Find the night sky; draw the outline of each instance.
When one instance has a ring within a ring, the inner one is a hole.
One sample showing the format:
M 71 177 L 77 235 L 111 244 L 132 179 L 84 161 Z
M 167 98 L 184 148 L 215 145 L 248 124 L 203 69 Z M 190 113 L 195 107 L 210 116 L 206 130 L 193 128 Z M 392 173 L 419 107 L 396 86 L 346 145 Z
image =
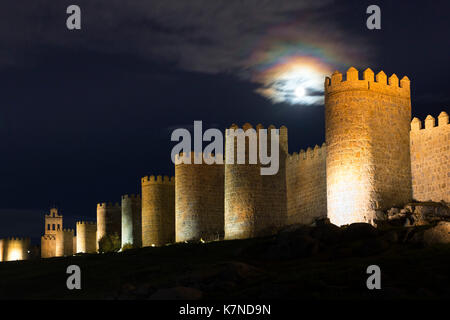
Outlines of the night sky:
M 0 237 L 18 235 L 31 236 L 35 242 L 43 232 L 43 216 L 53 204 L 57 204 L 65 218 L 65 227 L 75 228 L 75 220 L 96 220 L 96 202 L 119 201 L 122 194 L 139 193 L 141 177 L 150 174 L 174 175 L 174 168 L 170 158 L 170 134 L 176 128 L 191 128 L 194 120 L 203 120 L 204 129 L 211 127 L 223 129 L 233 123 L 288 126 L 290 153 L 324 142 L 324 112 L 322 104 L 307 104 L 276 101 L 260 93 L 266 71 L 281 64 L 287 56 L 308 57 L 332 70 L 344 72 L 352 65 L 361 71 L 369 66 L 376 73 L 383 69 L 388 76 L 395 72 L 399 78 L 407 75 L 411 80 L 413 116 L 423 119 L 429 114 L 436 116 L 450 105 L 450 36 L 449 1 L 366 1 L 236 0 L 80 1 L 30 0 L 26 1 L 2 0 L 0 4 L 0 195 Z M 70 31 L 66 28 L 66 7 L 71 4 L 80 5 L 82 14 L 82 30 Z M 376 3 L 381 7 L 382 30 L 366 29 L 366 7 Z

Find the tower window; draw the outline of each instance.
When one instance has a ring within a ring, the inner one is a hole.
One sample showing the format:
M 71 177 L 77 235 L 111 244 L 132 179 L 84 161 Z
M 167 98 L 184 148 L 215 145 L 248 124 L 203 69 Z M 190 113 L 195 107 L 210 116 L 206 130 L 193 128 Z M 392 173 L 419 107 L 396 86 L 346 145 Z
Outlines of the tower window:
M 48 224 L 47 229 L 48 230 L 52 229 L 51 228 L 50 224 Z
M 55 224 L 52 225 L 52 230 L 55 230 Z

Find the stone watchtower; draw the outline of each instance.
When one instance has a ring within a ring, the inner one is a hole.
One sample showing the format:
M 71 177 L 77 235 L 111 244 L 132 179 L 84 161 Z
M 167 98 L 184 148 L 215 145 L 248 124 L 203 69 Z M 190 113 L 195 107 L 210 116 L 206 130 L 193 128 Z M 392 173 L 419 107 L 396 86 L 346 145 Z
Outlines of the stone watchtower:
M 58 209 L 56 208 L 52 208 L 51 207 L 49 215 L 45 215 L 45 230 L 44 234 L 47 235 L 51 234 L 52 235 L 56 235 L 57 231 L 62 230 L 63 226 L 63 216 L 58 214 Z
M 121 220 L 122 234 L 122 246 L 127 245 L 132 245 L 135 247 L 142 247 L 142 224 L 141 203 L 141 199 L 140 195 L 130 194 L 132 195 L 123 195 L 121 204 L 122 216 Z
M 50 213 L 45 215 L 44 220 L 45 220 L 44 229 L 44 234 L 41 238 L 41 258 L 48 258 L 56 256 L 56 237 L 58 233 L 62 232 L 63 228 L 63 216 L 59 214 L 57 208 L 51 208 Z
M 223 239 L 224 221 L 224 173 L 223 154 L 212 155 L 208 154 L 191 152 L 186 154 L 181 153 L 175 157 L 175 220 L 176 242 L 199 240 L 214 240 Z M 221 163 L 216 163 L 217 158 Z
M 116 234 L 121 238 L 121 205 L 118 203 L 113 204 L 111 203 L 97 203 L 97 243 L 105 236 Z
M 261 167 L 265 167 L 258 158 L 254 164 L 250 163 L 249 150 L 252 145 L 257 147 L 252 153 L 259 154 L 259 133 L 263 126 L 258 124 L 255 129 L 247 122 L 239 133 L 237 125 L 233 125 L 226 131 L 225 170 L 224 179 L 225 183 L 224 192 L 224 219 L 225 239 L 241 239 L 262 236 L 272 234 L 285 224 L 287 219 L 286 192 L 286 158 L 288 153 L 287 146 L 287 128 L 283 126 L 278 130 L 279 146 L 279 165 L 278 172 L 273 175 L 261 175 Z M 277 129 L 272 125 L 267 128 L 267 146 L 270 155 L 271 129 Z M 237 147 L 239 136 L 245 141 L 245 150 L 238 151 Z M 245 157 L 245 164 L 238 163 L 238 155 L 243 152 L 240 157 Z
M 142 204 L 142 246 L 162 246 L 168 243 L 173 243 L 175 239 L 175 181 L 174 176 L 170 178 L 166 176 L 162 177 L 163 176 L 146 176 L 141 179 L 141 184 L 142 190 L 141 194 Z
M 337 71 L 325 79 L 325 117 L 327 154 L 326 161 L 327 183 L 327 204 L 328 216 L 332 223 L 342 225 L 357 222 L 365 222 L 372 223 L 377 209 L 385 209 L 409 202 L 412 196 L 409 139 L 411 113 L 410 90 L 410 81 L 405 75 L 400 82 L 395 74 L 388 78 L 382 70 L 375 77 L 372 69 L 366 69 L 363 73 L 363 77 L 359 80 L 358 71 L 352 67 L 347 71 L 346 79 Z
M 76 224 L 76 235 L 77 233 L 76 242 L 76 253 L 95 253 L 97 250 L 97 238 L 96 234 L 97 230 L 97 224 L 94 222 L 77 221 Z

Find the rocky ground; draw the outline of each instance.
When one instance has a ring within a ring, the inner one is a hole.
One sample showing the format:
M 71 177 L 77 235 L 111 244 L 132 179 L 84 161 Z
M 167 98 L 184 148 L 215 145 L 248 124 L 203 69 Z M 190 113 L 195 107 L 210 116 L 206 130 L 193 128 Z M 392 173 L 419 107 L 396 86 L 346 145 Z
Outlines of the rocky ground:
M 447 205 L 435 204 L 413 204 L 400 208 L 378 213 L 377 227 L 360 223 L 339 227 L 320 220 L 315 226 L 290 226 L 275 236 L 256 239 L 202 243 L 186 243 L 157 248 L 135 249 L 116 254 L 87 255 L 31 261 L 0 263 L 0 298 L 92 299 L 298 299 L 450 299 L 450 212 Z M 82 290 L 66 290 L 66 267 L 72 264 L 79 265 L 82 271 Z M 374 263 L 382 269 L 381 290 L 368 290 L 366 286 L 366 268 Z

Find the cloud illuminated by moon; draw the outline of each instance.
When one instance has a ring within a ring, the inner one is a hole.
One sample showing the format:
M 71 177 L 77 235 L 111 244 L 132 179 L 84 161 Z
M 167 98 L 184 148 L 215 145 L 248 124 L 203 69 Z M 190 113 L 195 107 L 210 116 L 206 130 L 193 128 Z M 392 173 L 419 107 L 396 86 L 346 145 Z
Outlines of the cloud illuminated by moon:
M 266 97 L 275 103 L 285 102 L 290 104 L 317 105 L 323 104 L 323 87 L 325 76 L 331 74 L 331 67 L 325 64 L 318 59 L 311 57 L 294 56 L 286 58 L 269 68 L 257 74 L 253 80 L 261 84 L 261 88 L 257 89 L 257 92 Z

